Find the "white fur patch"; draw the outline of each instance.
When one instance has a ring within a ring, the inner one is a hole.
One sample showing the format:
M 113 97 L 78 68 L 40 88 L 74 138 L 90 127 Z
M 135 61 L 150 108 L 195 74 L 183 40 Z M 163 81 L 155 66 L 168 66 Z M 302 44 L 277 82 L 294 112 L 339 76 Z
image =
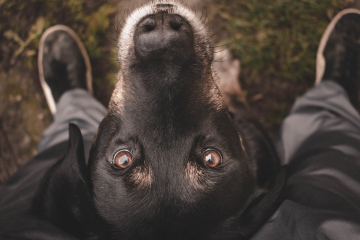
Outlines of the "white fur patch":
M 243 151 L 246 152 L 245 149 L 243 142 L 243 140 L 241 136 L 242 135 L 239 135 L 240 143 Z
M 134 48 L 134 43 L 133 39 L 135 30 L 140 20 L 141 20 L 148 15 L 157 13 L 162 11 L 155 6 L 158 4 L 170 4 L 174 6 L 169 9 L 168 13 L 177 14 L 183 17 L 190 25 L 193 29 L 194 32 L 195 48 L 196 51 L 203 51 L 203 54 L 211 54 L 211 56 L 207 56 L 206 60 L 207 59 L 213 59 L 211 48 L 210 40 L 208 36 L 208 32 L 207 28 L 200 19 L 200 18 L 196 16 L 194 12 L 182 5 L 176 1 L 172 0 L 157 0 L 149 3 L 135 10 L 130 14 L 125 23 L 121 32 L 118 44 L 118 57 L 120 62 L 122 66 L 126 65 L 126 56 L 131 55 Z
M 214 184 L 214 182 L 210 180 L 204 171 L 198 166 L 194 163 L 188 162 L 185 169 L 185 177 L 189 182 L 191 186 L 197 190 L 204 190 L 208 187 Z
M 141 189 L 145 188 L 150 187 L 153 181 L 153 173 L 150 167 L 148 166 L 138 166 L 132 170 L 132 172 L 129 178 L 130 182 L 134 185 L 136 189 Z
M 213 63 L 211 67 L 212 73 L 212 78 L 214 82 L 214 84 L 209 93 L 209 97 L 211 102 L 213 103 L 216 110 L 219 110 L 223 108 L 224 106 L 224 104 L 222 100 L 223 99 L 221 95 L 220 90 L 218 86 L 218 77 L 215 71 L 214 72 L 214 68 Z
M 118 76 L 118 80 L 115 86 L 115 88 L 112 94 L 111 99 L 109 105 L 109 112 L 113 113 L 114 111 L 121 112 L 122 108 L 123 110 L 124 92 L 124 87 L 123 89 L 124 82 L 123 78 L 120 72 L 119 72 Z

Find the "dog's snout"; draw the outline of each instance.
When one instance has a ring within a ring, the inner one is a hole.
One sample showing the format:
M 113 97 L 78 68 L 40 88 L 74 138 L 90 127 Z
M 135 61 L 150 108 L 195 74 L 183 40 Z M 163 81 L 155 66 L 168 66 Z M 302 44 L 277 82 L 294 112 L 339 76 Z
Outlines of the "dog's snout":
M 159 16 L 150 16 L 146 18 L 139 24 L 138 28 L 144 28 L 145 31 L 149 32 L 153 30 L 158 26 L 159 26 L 157 30 L 159 31 L 163 30 L 168 31 L 174 30 L 178 32 L 184 23 L 184 19 L 181 17 L 177 15 L 169 15 L 165 13 L 160 13 Z M 167 29 L 170 27 L 172 29 Z M 162 17 L 161 18 L 161 19 L 158 18 Z
M 150 15 L 144 18 L 136 27 L 134 38 L 135 50 L 137 57 L 144 58 L 163 58 L 167 60 L 174 58 L 178 58 L 189 55 L 193 47 L 193 31 L 190 25 L 186 22 L 184 18 L 176 14 L 169 14 L 164 11 L 162 11 L 154 15 Z

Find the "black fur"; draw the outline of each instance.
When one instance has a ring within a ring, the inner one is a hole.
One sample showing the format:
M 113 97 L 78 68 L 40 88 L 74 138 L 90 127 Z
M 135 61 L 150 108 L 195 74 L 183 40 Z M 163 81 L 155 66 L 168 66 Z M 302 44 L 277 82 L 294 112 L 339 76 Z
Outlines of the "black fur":
M 110 112 L 101 123 L 90 153 L 89 162 L 86 167 L 81 133 L 75 125 L 70 125 L 70 135 L 69 148 L 67 155 L 52 167 L 43 179 L 34 200 L 33 209 L 35 213 L 82 239 L 248 239 L 271 215 L 281 202 L 281 193 L 286 181 L 286 168 L 280 168 L 273 146 L 257 123 L 248 116 L 241 104 L 234 101 L 228 112 L 221 100 L 221 96 L 212 77 L 211 66 L 212 59 L 204 59 L 205 54 L 191 47 L 182 51 L 176 51 L 164 58 L 155 58 L 128 56 L 127 65 L 122 67 L 123 94 L 120 106 L 110 104 Z M 115 169 L 111 163 L 113 156 L 120 149 L 130 149 L 133 155 L 133 161 L 127 169 Z M 217 149 L 222 155 L 224 161 L 219 167 L 211 168 L 204 163 L 202 155 L 207 148 Z M 196 171 L 195 180 L 187 176 L 186 169 L 190 164 Z M 140 184 L 143 176 L 151 176 L 151 184 Z M 244 142 L 244 150 L 239 138 L 239 132 Z M 143 175 L 136 175 L 140 171 Z

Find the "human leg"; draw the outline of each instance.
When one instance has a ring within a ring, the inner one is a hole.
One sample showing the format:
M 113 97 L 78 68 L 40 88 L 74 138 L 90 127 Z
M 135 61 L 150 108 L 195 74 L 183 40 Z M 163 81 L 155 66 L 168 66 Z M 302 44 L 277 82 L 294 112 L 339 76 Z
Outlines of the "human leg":
M 358 23 L 360 22 L 360 10 L 345 10 L 338 14 L 330 24 L 321 41 L 317 58 L 317 78 L 315 83 L 317 86 L 310 90 L 303 96 L 297 99 L 289 115 L 282 124 L 277 142 L 277 146 L 280 157 L 283 164 L 287 164 L 296 157 L 307 152 L 326 147 L 330 147 L 351 155 L 357 158 L 360 158 L 360 117 L 356 109 L 360 80 L 359 70 L 360 68 L 360 28 Z
M 40 81 L 42 86 L 50 109 L 54 117 L 54 121 L 44 132 L 38 145 L 37 151 L 40 152 L 61 142 L 68 140 L 68 124 L 71 122 L 77 124 L 81 130 L 84 137 L 91 139 L 94 135 L 100 122 L 108 111 L 91 95 L 92 91 L 91 67 L 90 62 L 84 47 L 74 31 L 64 25 L 57 25 L 50 28 L 43 34 L 39 49 L 39 69 Z
M 360 67 L 360 60 L 356 55 L 360 56 L 356 49 L 360 42 L 360 10 L 346 10 L 341 12 L 334 19 L 325 33 L 319 48 L 317 67 L 317 77 L 316 86 L 297 99 L 289 115 L 284 121 L 281 127 L 277 144 L 282 164 L 288 164 L 290 171 L 284 193 L 284 201 L 273 216 L 256 234 L 252 239 L 357 239 L 360 231 L 359 211 L 360 207 L 360 160 L 360 118 L 355 108 L 357 96 L 360 79 L 357 71 Z M 351 11 L 353 15 L 346 15 Z
M 82 89 L 73 89 L 64 93 L 61 97 L 57 105 L 57 111 L 54 117 L 54 122 L 43 132 L 36 151 L 41 152 L 46 149 L 59 143 L 68 140 L 68 126 L 70 122 L 76 124 L 80 128 L 84 138 L 90 139 L 94 136 L 101 121 L 107 113 L 107 111 L 101 103 L 100 103 L 86 91 Z
M 86 52 L 84 57 L 76 42 L 63 26 L 55 26 L 47 30 L 43 36 L 40 46 L 39 59 L 40 81 L 55 121 L 44 131 L 38 146 L 38 153 L 16 172 L 9 179 L 0 190 L 0 239 L 19 239 L 23 238 L 34 239 L 51 239 L 56 238 L 73 239 L 75 238 L 53 225 L 50 221 L 45 221 L 34 215 L 31 209 L 33 198 L 39 186 L 41 180 L 46 172 L 66 154 L 69 143 L 69 123 L 73 122 L 79 126 L 83 135 L 81 142 L 86 159 L 88 159 L 89 151 L 92 144 L 92 139 L 100 122 L 108 111 L 91 95 L 91 84 L 90 71 L 86 63 Z M 19 230 L 18 225 L 24 226 Z
M 303 96 L 297 99 L 289 115 L 283 122 L 279 133 L 279 137 L 276 143 L 282 164 L 287 164 L 296 157 L 307 152 L 326 147 L 334 148 L 355 156 L 360 159 L 360 117 L 357 111 L 351 104 L 345 91 L 340 85 L 333 81 L 324 81 L 317 86 L 310 90 Z

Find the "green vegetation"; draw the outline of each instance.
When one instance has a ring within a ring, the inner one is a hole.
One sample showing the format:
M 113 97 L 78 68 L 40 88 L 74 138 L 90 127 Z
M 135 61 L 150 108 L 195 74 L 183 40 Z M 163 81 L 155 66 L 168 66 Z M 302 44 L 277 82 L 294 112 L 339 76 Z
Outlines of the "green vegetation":
M 309 79 L 313 80 L 315 75 L 315 60 L 318 43 L 324 30 L 329 22 L 327 14 L 331 15 L 331 12 L 337 13 L 344 5 L 346 1 L 338 0 L 252 0 L 241 1 L 227 0 L 215 1 L 215 7 L 220 16 L 225 20 L 225 27 L 232 37 L 223 42 L 234 42 L 234 37 L 236 44 L 231 45 L 234 55 L 240 58 L 242 64 L 242 68 L 250 79 L 257 80 L 264 77 L 275 77 L 282 81 L 290 81 L 297 82 L 305 79 Z
M 26 48 L 36 50 L 42 33 L 47 28 L 56 24 L 66 24 L 71 23 L 71 27 L 76 31 L 84 42 L 84 44 L 91 59 L 97 59 L 103 56 L 104 49 L 100 45 L 100 39 L 104 37 L 105 32 L 109 29 L 110 23 L 110 19 L 116 10 L 111 3 L 113 1 L 108 1 L 101 4 L 98 8 L 91 11 L 84 9 L 85 4 L 86 6 L 85 0 L 54 0 L 50 1 L 46 0 L 29 0 L 25 1 L 11 0 L 2 0 L 0 6 L 2 11 L 6 12 L 8 19 L 14 18 L 14 15 L 27 9 L 37 9 L 41 8 L 41 11 L 35 12 L 37 16 L 37 20 L 32 23 L 32 27 L 28 33 L 28 37 L 25 41 L 19 37 L 19 33 L 25 30 L 21 29 L 10 22 L 4 26 L 2 24 L 0 28 L 5 28 L 4 36 L 15 41 L 20 45 L 19 49 L 15 52 L 15 56 L 17 56 Z M 35 39 L 35 44 L 30 45 L 30 44 Z M 67 19 L 60 19 L 65 17 Z
M 107 40 L 106 35 L 113 30 L 114 14 L 117 10 L 117 0 L 96 0 L 92 1 L 80 0 L 0 0 L 0 100 L 1 104 L 0 109 L 0 158 L 0 186 L 20 166 L 36 154 L 36 147 L 43 131 L 51 122 L 52 117 L 48 108 L 38 79 L 37 53 L 41 36 L 46 29 L 57 24 L 63 24 L 69 26 L 77 33 L 84 44 L 90 57 L 93 71 L 93 85 L 95 97 L 106 106 L 109 100 L 111 92 L 116 82 L 116 74 L 119 67 L 116 63 L 112 64 L 116 48 Z
M 80 35 L 82 39 L 90 57 L 93 58 L 101 58 L 103 49 L 99 45 L 99 39 L 103 37 L 105 33 L 108 29 L 110 25 L 110 16 L 117 10 L 110 3 L 106 3 L 102 5 L 94 12 L 90 14 L 86 15 L 83 8 L 85 0 L 67 0 L 69 1 L 64 1 L 70 9 L 70 11 L 75 21 L 79 23 L 74 30 Z
M 303 93 L 313 85 L 315 77 L 315 67 L 317 48 L 322 35 L 331 18 L 341 10 L 352 5 L 355 0 L 211 0 L 209 19 L 213 25 L 220 25 L 224 37 L 220 39 L 218 45 L 229 45 L 234 56 L 240 59 L 243 89 L 246 91 L 251 111 L 265 127 L 271 136 L 275 135 L 279 126 L 289 111 L 295 98 Z M 263 96 L 257 99 L 256 96 Z
M 4 64 L 26 61 L 30 71 L 37 71 L 37 54 L 40 38 L 43 32 L 48 28 L 57 24 L 63 24 L 69 26 L 77 33 L 84 44 L 92 63 L 95 95 L 106 106 L 110 96 L 111 89 L 116 81 L 116 76 L 119 66 L 116 61 L 113 53 L 117 50 L 106 38 L 106 34 L 114 30 L 113 25 L 115 12 L 117 11 L 117 0 L 100 0 L 96 1 L 74 0 L 29 0 L 25 1 L 21 0 L 1 0 L 0 5 L 0 12 L 4 14 L 0 17 L 0 40 L 8 40 L 1 43 L 7 46 L 12 46 L 7 48 L 8 56 L 12 59 L 3 59 Z M 97 89 L 106 89 L 106 93 L 101 92 L 102 90 L 97 91 Z

